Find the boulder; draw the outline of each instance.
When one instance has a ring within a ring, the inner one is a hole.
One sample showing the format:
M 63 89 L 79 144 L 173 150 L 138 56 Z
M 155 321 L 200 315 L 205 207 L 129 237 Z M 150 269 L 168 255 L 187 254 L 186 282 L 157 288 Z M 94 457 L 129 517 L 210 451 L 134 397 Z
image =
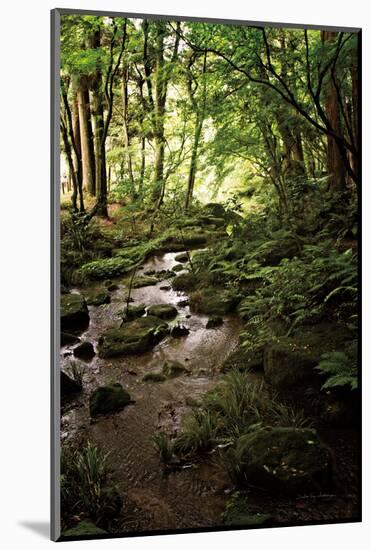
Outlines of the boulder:
M 182 325 L 178 324 L 171 329 L 171 336 L 174 336 L 172 337 L 177 338 L 185 336 L 189 334 L 190 332 L 190 330 L 186 327 Z
M 78 343 L 80 340 L 76 335 L 65 332 L 61 332 L 60 343 L 61 346 L 70 345 L 72 345 Z
M 238 471 L 239 483 L 243 485 L 253 484 L 262 487 L 275 495 L 281 493 L 292 495 L 326 491 L 331 488 L 331 456 L 328 450 L 321 442 L 316 431 L 308 428 L 303 429 L 295 428 L 263 428 L 241 437 L 233 450 L 239 460 Z
M 197 286 L 198 282 L 198 278 L 192 273 L 185 272 L 175 277 L 172 281 L 172 286 L 174 290 L 179 291 L 179 290 L 188 291 L 192 290 Z
M 156 285 L 158 281 L 155 277 L 140 276 L 135 278 L 132 284 L 132 288 L 140 288 L 142 287 Z
M 274 386 L 281 389 L 291 387 L 305 382 L 318 376 L 314 368 L 318 363 L 318 355 L 317 350 L 303 346 L 299 346 L 295 340 L 285 339 L 270 344 L 265 347 L 264 354 L 264 375 L 266 380 Z
M 93 291 L 86 295 L 86 301 L 88 305 L 98 306 L 104 304 L 110 303 L 110 296 L 108 292 L 108 289 L 104 288 Z
M 206 324 L 206 328 L 209 329 L 215 328 L 221 326 L 223 323 L 223 318 L 219 316 L 213 316 L 209 318 Z
M 178 312 L 175 306 L 174 306 L 170 304 L 157 304 L 155 305 L 151 305 L 148 309 L 147 311 L 148 315 L 152 315 L 161 319 L 171 319 L 177 316 Z
M 189 306 L 189 300 L 187 299 L 183 300 L 182 300 L 178 302 L 177 303 L 178 306 L 183 308 L 187 306 Z
M 85 341 L 80 344 L 76 347 L 74 348 L 73 352 L 75 356 L 76 357 L 85 361 L 90 361 L 95 355 L 95 353 L 93 345 L 89 342 Z
M 132 305 L 128 307 L 125 307 L 123 314 L 124 321 L 128 320 L 132 320 L 141 317 L 145 314 L 145 310 L 146 308 L 145 304 L 140 304 L 136 305 Z
M 230 354 L 224 362 L 221 368 L 221 372 L 225 373 L 230 370 L 235 369 L 240 371 L 253 370 L 263 370 L 263 350 L 251 351 L 240 347 Z
M 185 263 L 188 262 L 189 258 L 187 252 L 183 252 L 175 256 L 174 260 L 181 263 Z
M 71 293 L 62 295 L 60 304 L 61 328 L 62 332 L 79 332 L 85 330 L 89 324 L 89 315 L 87 305 L 85 299 L 81 294 L 75 293 Z
M 224 218 L 226 215 L 226 211 L 223 205 L 219 203 L 208 203 L 204 206 L 204 210 L 208 213 L 206 214 L 219 218 Z
M 183 270 L 184 268 L 184 267 L 181 263 L 177 264 L 172 268 L 173 272 L 177 273 L 178 272 Z
M 168 378 L 173 378 L 189 372 L 182 364 L 176 361 L 170 360 L 166 360 L 163 365 L 162 369 L 162 373 Z
M 126 323 L 118 329 L 110 329 L 103 334 L 99 341 L 99 355 L 102 357 L 113 357 L 123 355 L 129 355 L 143 353 L 149 350 L 168 334 L 169 331 L 168 326 L 164 321 L 151 315 L 149 315 Z
M 131 399 L 129 393 L 125 391 L 120 383 L 114 383 L 99 387 L 90 395 L 89 404 L 91 416 L 96 416 L 102 414 L 115 413 L 122 409 L 126 406 L 131 403 Z
M 190 304 L 191 310 L 197 313 L 203 313 L 209 315 L 222 316 L 233 311 L 238 304 L 240 300 L 239 296 L 235 293 L 230 291 L 213 288 L 207 288 L 195 292 L 190 295 Z
M 67 397 L 77 393 L 81 391 L 82 387 L 80 383 L 72 378 L 67 374 L 63 371 L 61 371 L 60 376 L 60 387 L 61 397 Z

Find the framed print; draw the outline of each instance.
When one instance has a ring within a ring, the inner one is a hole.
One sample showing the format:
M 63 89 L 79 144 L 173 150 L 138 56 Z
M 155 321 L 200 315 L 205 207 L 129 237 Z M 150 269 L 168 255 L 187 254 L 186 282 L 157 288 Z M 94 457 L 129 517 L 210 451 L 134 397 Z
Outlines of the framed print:
M 361 29 L 58 9 L 52 11 L 52 525 L 54 541 L 361 521 L 361 384 L 359 334 L 361 145 Z

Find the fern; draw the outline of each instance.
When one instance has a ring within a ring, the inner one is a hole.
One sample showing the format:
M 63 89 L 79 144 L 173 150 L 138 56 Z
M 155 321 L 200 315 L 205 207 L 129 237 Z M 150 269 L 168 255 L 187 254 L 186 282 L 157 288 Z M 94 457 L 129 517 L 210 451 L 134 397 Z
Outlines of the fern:
M 322 385 L 322 389 L 325 389 L 342 386 L 350 386 L 352 390 L 358 389 L 357 364 L 357 355 L 355 347 L 357 343 L 353 343 L 353 345 L 347 353 L 339 351 L 330 352 L 322 355 L 320 362 L 315 368 L 323 374 L 328 376 L 326 382 Z

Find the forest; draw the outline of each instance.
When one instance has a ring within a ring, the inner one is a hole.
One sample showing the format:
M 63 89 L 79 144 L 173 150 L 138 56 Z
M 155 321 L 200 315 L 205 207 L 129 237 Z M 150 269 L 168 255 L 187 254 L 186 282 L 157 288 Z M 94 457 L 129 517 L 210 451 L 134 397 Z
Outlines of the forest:
M 61 15 L 60 117 L 61 441 L 61 517 L 63 538 L 72 538 L 199 529 L 294 525 L 359 520 L 360 402 L 358 351 L 358 235 L 360 179 L 359 68 L 360 37 L 357 32 L 252 26 L 189 21 L 79 15 Z

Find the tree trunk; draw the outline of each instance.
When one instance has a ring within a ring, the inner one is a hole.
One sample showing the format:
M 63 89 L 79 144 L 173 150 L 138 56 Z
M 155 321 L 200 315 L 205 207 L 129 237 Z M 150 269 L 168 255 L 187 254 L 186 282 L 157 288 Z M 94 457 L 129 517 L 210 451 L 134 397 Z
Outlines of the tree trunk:
M 327 137 L 327 165 L 329 177 L 328 185 L 331 190 L 341 191 L 345 189 L 346 183 L 346 169 L 341 151 L 339 146 L 339 142 L 329 135 Z M 334 132 L 339 136 L 343 136 L 343 130 L 341 126 L 340 113 L 340 108 L 336 88 L 331 78 L 327 83 L 326 89 L 325 112 L 329 122 Z M 337 36 L 337 32 L 323 31 L 322 36 L 323 41 L 332 42 Z
M 128 126 L 128 88 L 129 70 L 129 66 L 124 58 L 123 65 L 122 85 L 123 107 L 123 122 L 124 144 L 126 158 L 127 164 L 127 169 L 131 187 L 131 195 L 133 199 L 135 196 L 135 181 L 133 171 L 132 161 L 130 149 L 129 124 Z
M 74 138 L 75 148 L 75 170 L 77 174 L 78 191 L 79 199 L 79 206 L 80 212 L 84 212 L 84 208 L 82 183 L 82 166 L 81 143 L 80 126 L 79 119 L 79 115 L 77 95 L 77 90 L 74 90 L 73 96 L 72 111 L 72 129 Z
M 77 203 L 77 196 L 78 190 L 77 177 L 75 171 L 73 159 L 71 146 L 68 135 L 66 124 L 61 117 L 61 130 L 64 147 L 66 157 L 68 165 L 70 177 L 72 181 L 72 186 L 73 188 L 71 197 L 72 207 L 75 212 L 79 211 L 78 210 Z
M 91 107 L 95 130 L 94 135 L 95 167 L 96 193 L 97 200 L 95 208 L 96 214 L 108 218 L 107 199 L 107 184 L 106 161 L 104 134 L 104 114 L 102 84 L 102 76 L 101 71 L 97 69 L 91 81 L 92 103 Z M 100 30 L 98 29 L 92 34 L 92 48 L 100 48 Z
M 81 141 L 82 168 L 83 180 L 83 187 L 87 189 L 90 195 L 95 196 L 95 169 L 94 146 L 94 140 L 92 131 L 88 82 L 86 77 L 81 77 L 78 85 L 77 94 Z
M 160 208 L 163 194 L 164 160 L 164 150 L 165 146 L 164 131 L 164 122 L 166 98 L 166 76 L 164 73 L 164 40 L 166 23 L 159 21 L 156 24 L 156 78 L 155 89 L 156 93 L 155 110 L 155 155 L 154 178 L 154 186 L 152 194 L 152 201 Z
M 191 156 L 190 167 L 188 177 L 187 189 L 185 205 L 185 210 L 189 210 L 188 209 L 192 201 L 194 188 L 195 179 L 197 170 L 198 150 L 201 134 L 203 122 L 203 119 L 198 112 L 197 115 L 195 130 Z

